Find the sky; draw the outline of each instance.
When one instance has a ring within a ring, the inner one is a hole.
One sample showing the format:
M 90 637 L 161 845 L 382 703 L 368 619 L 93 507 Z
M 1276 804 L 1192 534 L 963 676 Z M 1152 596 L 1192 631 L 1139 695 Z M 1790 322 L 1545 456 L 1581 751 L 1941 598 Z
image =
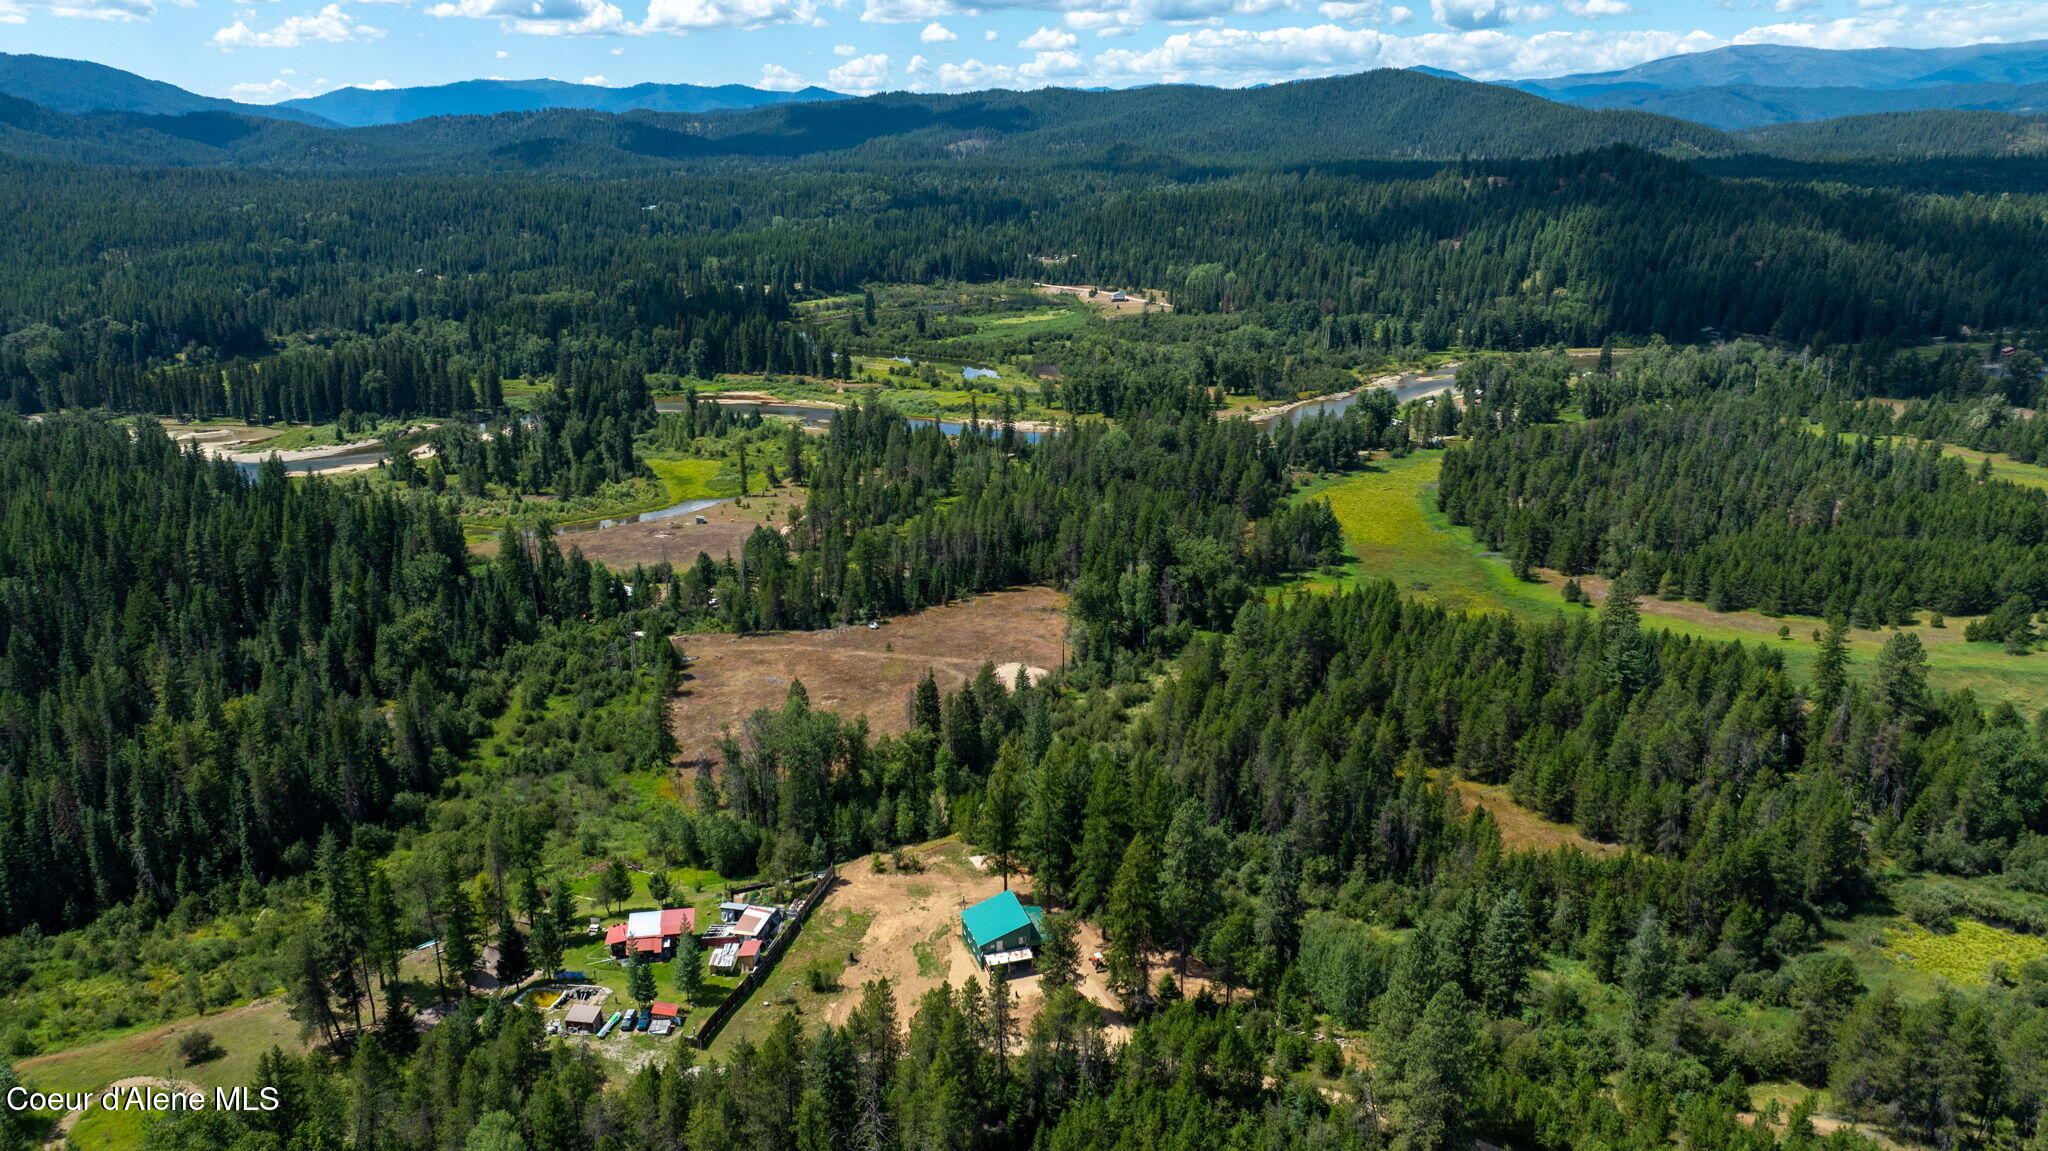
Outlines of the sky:
M 1166 82 L 1239 86 L 1389 67 L 1429 65 L 1480 79 L 1529 78 L 1626 67 L 1650 59 L 1733 44 L 1770 42 L 1825 47 L 1925 47 L 2048 37 L 2048 0 L 1003 0 L 0 0 L 0 49 L 94 60 L 209 95 L 267 103 L 348 86 L 407 87 L 483 77 L 559 79 L 617 86 L 643 82 L 738 83 L 786 91 L 811 84 L 847 93 L 1042 87 L 1121 87 Z

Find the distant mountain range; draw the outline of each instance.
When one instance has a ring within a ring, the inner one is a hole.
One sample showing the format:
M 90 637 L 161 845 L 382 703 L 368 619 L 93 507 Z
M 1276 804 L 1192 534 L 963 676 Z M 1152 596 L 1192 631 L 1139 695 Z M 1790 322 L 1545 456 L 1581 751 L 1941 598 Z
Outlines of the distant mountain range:
M 123 112 L 156 115 L 178 115 L 196 112 L 227 112 L 331 127 L 337 124 L 313 112 L 283 106 L 250 104 L 198 95 L 175 86 L 93 62 L 26 54 L 0 53 L 0 95 L 10 96 L 64 113 Z
M 857 160 L 1050 159 L 1126 167 L 1325 163 L 1372 159 L 1539 156 L 1624 144 L 1692 158 L 1758 153 L 1800 160 L 1941 155 L 2048 155 L 2041 100 L 2048 87 L 2048 43 L 1923 51 L 1840 52 L 1749 45 L 1624 70 L 1511 85 L 1479 83 L 1436 70 L 1386 70 L 1240 89 L 1177 85 L 1090 91 L 1063 89 L 844 97 L 819 89 L 777 94 L 737 86 L 649 85 L 618 89 L 544 81 L 481 81 L 419 89 L 349 89 L 269 108 L 209 98 L 101 65 L 43 57 L 0 55 L 0 154 L 88 163 L 338 171 L 551 170 L 601 172 L 720 158 L 790 160 L 829 155 Z M 1747 83 L 1770 68 L 1784 81 L 1850 79 L 1895 87 Z M 1743 82 L 1690 88 L 1658 88 L 1705 79 Z M 1804 126 L 1816 111 L 1858 113 Z
M 438 116 L 571 109 L 617 112 L 639 110 L 690 113 L 752 108 L 773 104 L 845 99 L 842 94 L 814 86 L 787 92 L 766 90 L 740 85 L 642 84 L 619 88 L 546 79 L 530 80 L 473 80 L 435 86 L 387 89 L 343 88 L 317 96 L 286 101 L 276 107 L 309 114 L 319 119 L 352 127 L 387 125 Z
M 1626 69 L 1517 82 L 1526 89 L 1567 90 L 1596 86 L 1634 86 L 1661 90 L 1736 85 L 1808 88 L 1839 87 L 1893 89 L 1958 84 L 1995 83 L 2024 84 L 2048 81 L 2048 39 L 2013 43 L 1993 43 L 1947 48 L 1824 49 L 1770 44 L 1739 45 L 1658 59 Z
M 2032 114 L 2048 111 L 2048 39 L 2018 43 L 1927 49 L 1894 48 L 1835 50 L 1776 45 L 1742 45 L 1655 60 L 1627 69 L 1511 82 L 1508 86 L 1580 107 L 1636 110 L 1672 115 L 1727 129 L 1873 113 L 1960 109 Z
M 1638 112 L 1579 109 L 1506 88 L 1390 70 L 1239 90 L 1174 85 L 1101 92 L 1054 89 L 942 95 L 893 94 L 709 113 L 561 109 L 433 118 L 359 128 L 330 128 L 221 112 L 156 115 L 121 112 L 64 113 L 28 101 L 0 97 L 0 151 L 43 158 L 105 163 L 204 165 L 305 170 L 561 169 L 599 171 L 718 157 L 794 159 L 840 152 L 867 159 L 1066 158 L 1119 166 L 1170 166 L 1210 162 L 1313 162 L 1373 157 L 1432 159 L 1555 154 L 1621 143 L 1687 156 L 1729 151 L 1726 135 L 1686 121 Z

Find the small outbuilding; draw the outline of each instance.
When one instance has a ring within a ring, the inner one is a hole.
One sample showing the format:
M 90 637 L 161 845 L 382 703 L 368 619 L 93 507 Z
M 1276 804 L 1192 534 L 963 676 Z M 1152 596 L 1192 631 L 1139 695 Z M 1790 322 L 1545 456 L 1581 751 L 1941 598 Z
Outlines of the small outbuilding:
M 567 1009 L 565 1020 L 565 1029 L 571 1033 L 593 1034 L 598 1030 L 601 1020 L 601 1012 L 596 1004 L 588 1002 L 578 1002 Z

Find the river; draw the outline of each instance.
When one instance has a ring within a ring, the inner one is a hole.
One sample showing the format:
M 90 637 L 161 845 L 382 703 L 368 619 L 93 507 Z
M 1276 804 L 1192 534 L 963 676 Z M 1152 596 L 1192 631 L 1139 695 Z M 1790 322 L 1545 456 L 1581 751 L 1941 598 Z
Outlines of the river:
M 1316 414 L 1340 416 L 1354 405 L 1362 394 L 1372 389 L 1368 387 L 1303 402 L 1287 408 L 1274 410 L 1252 417 L 1255 422 L 1272 427 L 1283 417 L 1293 424 Z M 1455 365 L 1426 372 L 1404 372 L 1391 387 L 1398 403 L 1405 403 L 1424 396 L 1448 390 L 1452 387 L 1455 379 Z

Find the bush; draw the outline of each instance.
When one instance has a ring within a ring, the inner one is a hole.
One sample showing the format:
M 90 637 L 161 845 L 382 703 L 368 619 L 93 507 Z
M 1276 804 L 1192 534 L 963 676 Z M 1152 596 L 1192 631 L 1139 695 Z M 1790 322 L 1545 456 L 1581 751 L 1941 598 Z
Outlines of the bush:
M 813 962 L 806 968 L 805 977 L 811 992 L 818 994 L 829 994 L 841 990 L 840 967 L 828 960 L 821 959 Z
M 1898 900 L 1899 909 L 1909 919 L 1930 931 L 1940 934 L 1953 931 L 1955 918 L 1965 910 L 1954 889 L 1946 885 L 1935 884 L 1903 893 Z
M 182 1035 L 178 1040 L 177 1049 L 181 1058 L 186 1066 L 193 1066 L 220 1058 L 225 1053 L 217 1044 L 212 1034 L 205 1031 L 190 1031 Z

